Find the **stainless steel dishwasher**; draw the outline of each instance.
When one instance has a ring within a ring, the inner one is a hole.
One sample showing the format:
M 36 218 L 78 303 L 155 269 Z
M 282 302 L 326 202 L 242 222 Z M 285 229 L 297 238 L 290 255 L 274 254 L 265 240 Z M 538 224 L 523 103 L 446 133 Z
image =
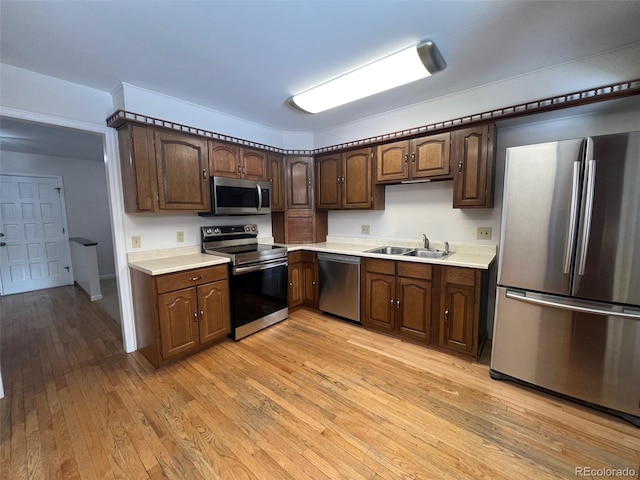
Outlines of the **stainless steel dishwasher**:
M 318 253 L 319 273 L 319 309 L 324 312 L 351 320 L 360 323 L 360 257 L 336 254 Z

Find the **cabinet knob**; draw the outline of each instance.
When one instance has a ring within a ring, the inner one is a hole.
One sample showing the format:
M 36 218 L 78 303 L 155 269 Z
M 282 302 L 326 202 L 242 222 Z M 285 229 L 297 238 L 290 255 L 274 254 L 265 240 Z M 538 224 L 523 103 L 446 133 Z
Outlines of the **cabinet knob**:
M 405 164 L 408 163 L 408 154 L 406 153 L 405 152 L 404 157 Z
M 312 281 L 312 285 L 315 286 L 316 285 L 316 281 Z
M 412 159 L 412 163 L 415 163 L 415 153 L 416 152 L 412 153 L 411 157 Z
M 200 316 L 203 317 L 204 317 L 204 311 L 202 310 L 200 310 Z
M 400 309 L 400 300 L 398 300 L 400 299 L 396 300 L 396 308 L 399 309 Z
M 391 307 L 393 308 L 395 301 L 395 299 L 391 298 L 390 301 Z
M 196 281 L 202 278 L 202 276 L 193 276 L 195 277 L 191 277 L 191 281 Z
M 194 323 L 197 323 L 198 319 L 198 313 L 196 312 L 194 312 Z
M 462 173 L 462 169 L 463 163 L 461 159 L 458 163 L 458 172 L 461 173 Z
M 240 174 L 241 172 L 241 167 L 238 163 L 237 168 L 237 174 Z
M 203 179 L 205 179 L 206 180 L 208 175 L 206 169 L 203 169 L 202 172 Z
M 445 315 L 444 320 L 445 318 L 445 322 L 448 322 L 449 310 L 448 308 L 445 308 L 444 315 Z

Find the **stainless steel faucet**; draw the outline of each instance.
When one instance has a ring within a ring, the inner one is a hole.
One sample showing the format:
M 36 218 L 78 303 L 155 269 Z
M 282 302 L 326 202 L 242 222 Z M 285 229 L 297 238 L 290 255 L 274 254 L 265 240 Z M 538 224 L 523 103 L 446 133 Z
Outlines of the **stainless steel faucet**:
M 449 243 L 450 242 L 446 241 L 444 243 L 444 249 L 445 255 L 448 255 L 449 253 Z
M 429 240 L 425 234 L 422 235 L 423 239 L 423 244 L 425 249 L 428 249 L 429 247 Z

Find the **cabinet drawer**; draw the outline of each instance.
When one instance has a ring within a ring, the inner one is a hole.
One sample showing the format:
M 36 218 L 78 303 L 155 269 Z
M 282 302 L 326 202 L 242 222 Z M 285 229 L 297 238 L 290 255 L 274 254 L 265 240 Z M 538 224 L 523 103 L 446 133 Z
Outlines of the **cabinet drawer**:
M 470 286 L 475 286 L 476 280 L 476 270 L 472 269 L 463 268 L 455 267 L 445 267 L 445 283 Z
M 397 262 L 397 274 L 398 276 L 415 278 L 428 280 L 432 278 L 432 266 L 423 264 L 407 262 Z
M 288 256 L 288 261 L 290 264 L 293 263 L 301 262 L 302 260 L 302 251 L 296 251 L 294 252 L 290 252 Z
M 227 265 L 217 266 L 191 270 L 163 275 L 156 277 L 157 293 L 159 294 L 215 281 L 228 278 Z
M 371 272 L 380 273 L 390 275 L 395 275 L 395 261 L 389 260 L 367 259 L 366 262 L 366 271 Z

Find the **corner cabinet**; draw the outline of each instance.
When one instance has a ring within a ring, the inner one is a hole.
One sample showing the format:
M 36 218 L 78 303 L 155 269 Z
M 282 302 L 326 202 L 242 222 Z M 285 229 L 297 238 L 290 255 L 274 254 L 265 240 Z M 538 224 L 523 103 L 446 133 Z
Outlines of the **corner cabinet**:
M 210 199 L 208 169 L 208 154 L 207 141 L 198 136 L 133 124 L 127 124 L 118 130 L 125 213 L 205 212 L 210 210 Z
M 135 324 L 138 350 L 156 368 L 174 359 L 186 356 L 225 338 L 231 332 L 228 269 L 226 265 L 221 265 L 156 276 L 149 275 L 134 269 L 130 270 L 131 274 Z
M 374 171 L 372 151 L 370 147 L 346 152 L 324 155 L 316 157 L 316 209 L 384 209 L 384 187 L 375 185 L 373 179 Z
M 452 151 L 454 162 L 454 189 L 453 208 L 493 208 L 494 169 L 495 159 L 494 155 L 495 129 L 493 124 L 485 125 L 457 130 L 452 133 Z
M 316 254 L 312 252 L 300 251 L 289 253 L 289 308 L 295 308 L 303 305 L 312 308 L 317 309 L 319 296 L 318 279 L 319 272 Z

